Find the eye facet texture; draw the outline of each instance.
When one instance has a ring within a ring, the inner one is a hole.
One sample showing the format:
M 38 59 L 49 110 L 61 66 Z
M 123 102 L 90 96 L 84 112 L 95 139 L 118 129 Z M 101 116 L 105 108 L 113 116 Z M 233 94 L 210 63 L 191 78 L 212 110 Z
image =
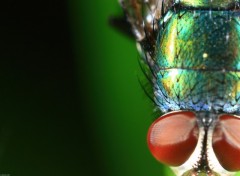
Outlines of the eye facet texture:
M 199 131 L 195 114 L 187 111 L 181 112 L 176 112 L 164 115 L 159 118 L 150 126 L 147 139 L 149 148 L 153 156 L 159 161 L 166 164 L 173 166 L 178 166 L 184 163 L 190 156 L 193 152 L 197 144 Z
M 230 115 L 225 114 L 227 115 L 222 115 L 219 119 L 214 129 L 213 136 L 213 149 L 218 160 L 222 167 L 229 171 L 236 171 L 240 170 L 240 118 Z

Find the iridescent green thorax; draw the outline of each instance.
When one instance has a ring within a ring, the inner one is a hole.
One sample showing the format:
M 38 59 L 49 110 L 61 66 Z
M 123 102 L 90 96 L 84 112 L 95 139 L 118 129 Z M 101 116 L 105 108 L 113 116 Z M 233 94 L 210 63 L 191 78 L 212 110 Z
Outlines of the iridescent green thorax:
M 157 47 L 156 58 L 159 69 L 157 76 L 157 84 L 155 93 L 157 101 L 162 111 L 185 109 L 190 109 L 198 111 L 206 110 L 208 111 L 213 110 L 227 112 L 240 112 L 239 102 L 240 104 L 240 91 L 240 23 L 239 12 L 221 11 L 185 10 L 178 12 L 169 12 L 170 18 L 166 21 L 160 23 L 161 31 L 158 38 Z
M 186 7 L 194 8 L 209 9 L 231 9 L 236 8 L 239 4 L 240 1 L 238 0 L 177 0 L 179 1 L 175 1 L 175 2 L 180 4 L 181 6 Z
M 178 13 L 173 13 L 171 18 L 167 23 L 165 28 L 161 32 L 158 43 L 158 51 L 157 53 L 159 68 L 182 68 L 191 69 L 214 70 L 240 70 L 240 51 L 239 47 L 240 43 L 240 21 L 239 17 L 240 13 L 225 11 L 185 11 L 185 10 Z

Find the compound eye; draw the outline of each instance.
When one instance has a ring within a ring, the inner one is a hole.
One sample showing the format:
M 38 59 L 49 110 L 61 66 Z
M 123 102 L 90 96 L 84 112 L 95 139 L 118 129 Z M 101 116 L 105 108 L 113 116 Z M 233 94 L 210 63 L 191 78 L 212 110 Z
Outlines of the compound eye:
M 186 112 L 176 112 L 164 115 L 159 118 L 150 126 L 147 137 L 148 143 L 149 148 L 153 156 L 159 161 L 165 164 L 173 166 L 178 166 L 182 164 L 187 161 L 187 160 L 193 152 L 197 144 L 199 132 L 196 116 L 193 112 L 184 111 Z
M 232 115 L 222 115 L 217 122 L 213 132 L 213 149 L 218 160 L 222 167 L 229 171 L 236 171 L 240 170 L 240 120 L 239 118 Z

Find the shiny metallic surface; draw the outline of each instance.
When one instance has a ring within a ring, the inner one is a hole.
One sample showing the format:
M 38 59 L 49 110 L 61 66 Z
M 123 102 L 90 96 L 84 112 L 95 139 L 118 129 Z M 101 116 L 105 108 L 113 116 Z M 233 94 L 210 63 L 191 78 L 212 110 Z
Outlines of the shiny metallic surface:
M 157 55 L 156 55 L 158 62 L 160 68 L 177 68 L 209 70 L 240 70 L 240 51 L 239 47 L 240 41 L 240 12 L 216 11 L 208 12 L 210 11 L 192 10 L 183 10 L 178 13 L 168 12 L 173 14 L 170 20 L 167 22 L 166 27 L 162 28 L 159 34 L 157 49 Z
M 156 61 L 158 66 L 157 79 L 157 84 L 155 87 L 155 93 L 157 102 L 161 110 L 164 112 L 175 110 L 185 109 L 199 111 L 216 111 L 230 113 L 240 113 L 240 47 L 240 23 L 239 12 L 217 11 L 210 12 L 208 11 L 187 11 L 183 10 L 178 14 L 171 12 L 168 13 L 173 13 L 172 17 L 166 23 L 166 27 L 159 32 L 156 56 Z
M 176 69 L 172 69 L 160 70 L 158 74 L 158 79 L 155 92 L 157 102 L 159 106 L 162 111 L 166 111 L 185 109 L 197 111 L 215 111 L 231 113 L 239 113 L 240 111 L 239 103 L 240 93 L 240 72 L 232 71 L 210 71 L 183 69 Z
M 178 0 L 180 1 L 176 1 L 176 3 L 180 3 L 182 5 L 180 6 L 187 7 L 201 8 L 210 9 L 234 9 L 239 7 L 239 0 L 207 0 Z

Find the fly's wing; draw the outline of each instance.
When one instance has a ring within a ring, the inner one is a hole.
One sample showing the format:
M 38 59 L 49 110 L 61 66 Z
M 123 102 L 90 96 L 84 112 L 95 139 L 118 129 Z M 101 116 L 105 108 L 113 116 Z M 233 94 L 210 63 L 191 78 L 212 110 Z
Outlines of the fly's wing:
M 153 91 L 152 87 L 156 79 L 156 74 L 158 69 L 154 59 L 155 53 L 155 48 L 157 37 L 159 30 L 159 22 L 161 18 L 173 4 L 173 0 L 120 0 L 120 3 L 125 12 L 125 14 L 130 25 L 137 42 L 137 47 L 143 59 L 139 61 L 140 66 L 144 74 L 147 79 L 147 83 L 144 84 L 145 81 L 139 80 L 140 83 L 148 97 L 153 97 Z
M 126 15 L 127 15 L 128 22 L 131 24 L 133 32 L 136 38 L 136 40 L 140 42 L 146 39 L 146 37 L 147 37 L 153 40 L 156 39 L 155 34 L 158 29 L 158 24 L 157 24 L 159 20 L 167 10 L 168 9 L 173 5 L 173 0 L 120 0 L 120 3 L 124 10 Z
M 159 26 L 158 26 L 160 18 L 163 16 L 168 9 L 172 7 L 173 3 L 174 0 L 120 0 L 120 3 L 124 10 L 127 17 L 127 19 L 130 24 L 132 28 L 133 33 L 138 43 L 138 48 L 143 57 L 150 67 L 153 66 L 153 63 L 155 51 L 155 46 L 157 38 L 157 35 L 159 31 Z
M 130 23 L 134 34 L 137 40 L 140 41 L 145 38 L 144 26 L 143 22 L 142 9 L 142 2 L 139 0 L 120 0 L 120 3 L 124 10 L 127 17 L 128 22 Z

